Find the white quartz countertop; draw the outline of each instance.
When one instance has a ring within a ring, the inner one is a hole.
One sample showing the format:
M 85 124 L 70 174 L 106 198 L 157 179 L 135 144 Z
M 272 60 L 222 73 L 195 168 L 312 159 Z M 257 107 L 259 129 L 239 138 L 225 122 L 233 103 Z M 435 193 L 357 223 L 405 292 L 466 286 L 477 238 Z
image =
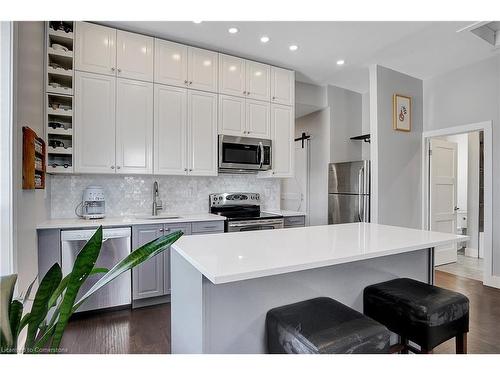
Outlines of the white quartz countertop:
M 467 236 L 427 231 L 369 223 L 352 223 L 347 224 L 316 226 L 263 231 L 241 232 L 181 237 L 177 242 L 172 245 L 174 249 L 214 284 L 219 284 L 328 266 L 346 263 L 402 253 L 463 241 Z
M 87 220 L 78 218 L 66 219 L 56 219 L 48 220 L 37 225 L 37 229 L 54 229 L 73 228 L 96 227 L 102 225 L 103 227 L 126 226 L 146 224 L 159 224 L 178 223 L 191 222 L 216 221 L 225 220 L 225 217 L 208 213 L 204 213 L 200 214 L 168 214 L 168 216 L 179 216 L 175 218 L 170 218 L 164 217 L 160 214 L 159 218 L 151 219 L 146 219 L 134 216 L 126 217 L 115 217 L 93 220 Z

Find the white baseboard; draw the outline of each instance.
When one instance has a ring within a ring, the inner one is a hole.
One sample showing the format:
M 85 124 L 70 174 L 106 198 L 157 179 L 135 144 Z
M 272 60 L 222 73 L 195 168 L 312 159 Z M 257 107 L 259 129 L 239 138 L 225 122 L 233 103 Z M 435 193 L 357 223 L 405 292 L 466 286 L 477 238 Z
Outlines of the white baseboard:
M 499 288 L 500 290 L 500 276 L 489 276 L 484 278 L 483 284 L 490 287 Z
M 465 256 L 477 258 L 479 253 L 478 249 L 477 249 L 466 247 L 465 250 Z

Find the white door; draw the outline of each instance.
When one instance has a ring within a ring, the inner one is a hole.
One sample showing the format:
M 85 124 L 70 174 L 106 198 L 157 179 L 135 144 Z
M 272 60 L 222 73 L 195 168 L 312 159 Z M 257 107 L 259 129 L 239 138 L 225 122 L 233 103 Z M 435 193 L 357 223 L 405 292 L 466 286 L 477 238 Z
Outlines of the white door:
M 187 174 L 187 89 L 155 84 L 154 87 L 154 174 L 179 175 L 183 175 Z
M 153 51 L 154 39 L 149 37 L 134 33 L 126 32 L 119 30 L 117 32 L 117 77 L 153 82 Z
M 112 28 L 106 27 L 85 22 L 77 22 L 75 35 L 76 39 L 75 44 L 75 68 L 76 70 L 109 75 L 115 75 L 116 71 L 116 30 Z
M 188 90 L 188 167 L 190 175 L 217 176 L 217 94 L 192 90 Z
M 188 47 L 188 78 L 189 88 L 213 92 L 217 92 L 218 62 L 218 53 L 211 51 L 192 47 Z
M 116 77 L 83 72 L 75 72 L 75 79 L 74 136 L 75 142 L 75 173 L 115 173 L 115 110 L 116 88 Z
M 246 85 L 247 97 L 253 99 L 263 100 L 270 101 L 270 66 L 268 65 L 247 60 L 246 63 Z
M 153 170 L 153 83 L 117 78 L 116 121 L 116 169 L 117 173 L 126 173 L 151 174 Z
M 155 83 L 167 84 L 177 86 L 186 87 L 188 82 L 187 77 L 188 46 L 159 39 L 155 39 L 155 50 L 154 79 Z
M 271 132 L 270 127 L 270 103 L 268 102 L 246 99 L 246 129 L 247 135 L 251 137 L 258 138 L 270 139 Z
M 271 129 L 272 151 L 272 175 L 275 177 L 294 177 L 294 118 L 293 107 L 281 105 L 273 104 L 271 106 Z
M 439 139 L 431 139 L 430 144 L 431 151 L 430 162 L 430 212 L 431 216 L 430 229 L 434 231 L 450 233 L 456 233 L 457 224 L 456 219 L 457 189 L 457 144 Z M 456 244 L 445 246 L 435 247 L 435 266 L 457 261 L 457 252 Z
M 219 124 L 218 133 L 220 134 L 236 136 L 242 136 L 246 134 L 245 121 L 245 99 L 237 97 L 224 95 L 219 95 Z
M 293 106 L 294 104 L 295 76 L 293 71 L 275 67 L 271 67 L 271 101 L 275 103 Z
M 245 60 L 237 57 L 221 54 L 219 54 L 219 93 L 224 94 L 242 97 L 246 96 L 245 82 L 246 76 Z

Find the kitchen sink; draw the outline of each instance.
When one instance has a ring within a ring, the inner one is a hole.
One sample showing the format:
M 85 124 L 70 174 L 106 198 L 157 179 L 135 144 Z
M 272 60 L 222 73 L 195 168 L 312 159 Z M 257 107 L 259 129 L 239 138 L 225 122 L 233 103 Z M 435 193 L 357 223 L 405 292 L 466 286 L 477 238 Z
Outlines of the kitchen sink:
M 160 214 L 155 216 L 151 215 L 136 215 L 135 217 L 136 219 L 151 220 L 158 220 L 171 219 L 175 219 L 180 218 L 180 216 L 173 214 Z

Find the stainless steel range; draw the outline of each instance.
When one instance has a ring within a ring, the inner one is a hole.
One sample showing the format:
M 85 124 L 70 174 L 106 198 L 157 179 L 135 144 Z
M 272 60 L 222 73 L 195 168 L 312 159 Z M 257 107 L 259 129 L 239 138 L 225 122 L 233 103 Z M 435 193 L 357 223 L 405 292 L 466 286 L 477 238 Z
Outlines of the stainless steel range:
M 283 228 L 284 222 L 283 216 L 276 214 L 268 213 L 260 211 L 260 195 L 257 193 L 222 193 L 220 194 L 210 194 L 209 199 L 210 213 L 217 214 L 226 217 L 225 224 L 225 232 L 237 232 L 258 230 L 277 229 Z

